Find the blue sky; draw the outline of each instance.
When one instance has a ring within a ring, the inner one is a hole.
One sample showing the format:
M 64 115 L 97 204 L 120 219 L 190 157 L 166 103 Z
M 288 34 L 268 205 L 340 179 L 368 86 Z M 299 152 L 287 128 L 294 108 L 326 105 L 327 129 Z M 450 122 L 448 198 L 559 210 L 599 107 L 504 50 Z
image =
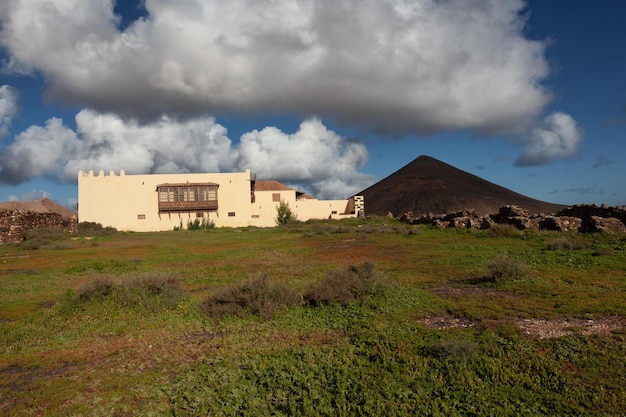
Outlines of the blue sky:
M 331 2 L 322 0 L 253 2 L 238 0 L 125 1 L 119 5 L 110 0 L 8 0 L 0 11 L 0 201 L 50 198 L 71 207 L 77 199 L 77 170 L 138 173 L 211 172 L 250 169 L 260 178 L 275 179 L 323 198 L 345 198 L 369 186 L 425 154 L 530 197 L 561 204 L 597 203 L 626 204 L 626 27 L 621 20 L 626 14 L 626 3 L 617 0 L 487 1 L 380 0 Z

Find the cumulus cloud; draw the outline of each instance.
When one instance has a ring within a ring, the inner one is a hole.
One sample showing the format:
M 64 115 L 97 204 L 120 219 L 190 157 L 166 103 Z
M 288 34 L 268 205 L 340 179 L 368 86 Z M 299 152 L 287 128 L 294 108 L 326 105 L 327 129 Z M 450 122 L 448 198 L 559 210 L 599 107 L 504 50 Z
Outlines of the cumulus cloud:
M 242 135 L 238 149 L 239 153 L 238 166 L 249 168 L 261 178 L 271 178 L 309 188 L 314 195 L 320 198 L 347 197 L 371 185 L 374 177 L 357 172 L 366 163 L 368 154 L 364 145 L 358 142 L 345 140 L 334 132 L 327 129 L 319 119 L 313 118 L 303 122 L 295 134 L 287 134 L 274 127 L 267 127 L 260 131 L 255 130 Z
M 570 160 L 577 156 L 579 144 L 582 141 L 583 135 L 575 120 L 569 115 L 564 113 L 557 112 L 551 114 L 544 119 L 542 125 L 532 130 L 529 135 L 523 138 L 525 149 L 515 162 L 516 165 L 521 166 L 543 165 L 558 160 Z
M 17 111 L 17 94 L 13 88 L 7 85 L 2 85 L 0 88 L 0 140 L 6 135 L 7 131 L 12 119 L 15 115 Z
M 125 120 L 114 114 L 101 114 L 91 110 L 83 110 L 76 115 L 76 131 L 66 127 L 60 119 L 52 118 L 43 126 L 32 126 L 16 136 L 14 142 L 0 154 L 0 183 L 17 184 L 34 177 L 43 176 L 66 182 L 76 181 L 78 171 L 119 171 L 123 169 L 128 174 L 203 172 L 224 172 L 249 169 L 261 179 L 276 179 L 304 189 L 321 198 L 344 198 L 366 187 L 374 178 L 359 172 L 367 160 L 367 151 L 361 143 L 345 139 L 328 129 L 316 118 L 305 120 L 294 134 L 287 134 L 274 127 L 269 127 L 244 134 L 237 146 L 233 146 L 225 128 L 209 116 L 181 121 L 164 117 L 143 125 L 134 120 Z
M 47 121 L 45 126 L 32 126 L 15 137 L 15 141 L 0 154 L 0 183 L 9 184 L 18 184 L 34 177 L 46 176 L 57 171 L 79 144 L 78 138 L 75 132 L 64 126 L 61 120 L 57 118 L 52 118 Z
M 127 26 L 114 13 L 113 0 L 17 0 L 5 0 L 0 11 L 0 43 L 10 55 L 5 69 L 17 73 L 42 72 L 48 84 L 47 96 L 56 101 L 147 120 L 156 120 L 163 114 L 188 119 L 204 114 L 255 113 L 288 113 L 307 117 L 314 115 L 372 131 L 396 134 L 414 133 L 420 135 L 451 129 L 465 129 L 490 134 L 515 132 L 540 112 L 551 97 L 539 84 L 550 72 L 544 56 L 545 44 L 524 37 L 524 1 L 456 0 L 345 0 L 340 2 L 325 0 L 187 0 L 183 1 L 145 0 L 146 15 Z
M 83 110 L 76 115 L 77 131 L 81 139 L 67 162 L 63 171 L 64 179 L 75 180 L 78 170 L 124 170 L 129 174 L 199 172 L 212 172 L 229 171 L 234 168 L 233 161 L 235 157 L 226 129 L 209 116 L 179 122 L 164 116 L 148 124 L 141 124 L 134 120 L 127 121 L 114 114 L 102 114 L 89 110 Z

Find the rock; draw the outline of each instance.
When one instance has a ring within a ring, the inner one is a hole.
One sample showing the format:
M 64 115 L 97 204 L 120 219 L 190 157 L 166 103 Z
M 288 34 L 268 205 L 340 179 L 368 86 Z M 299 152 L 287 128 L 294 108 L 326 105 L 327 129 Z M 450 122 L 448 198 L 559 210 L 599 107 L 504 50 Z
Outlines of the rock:
M 452 213 L 436 214 L 431 213 L 417 218 L 413 217 L 413 212 L 408 212 L 402 215 L 400 220 L 413 224 L 424 224 L 442 228 L 448 227 L 467 228 L 489 229 L 495 224 L 510 224 L 521 230 L 529 229 L 538 230 L 562 231 L 577 230 L 583 233 L 626 233 L 626 207 L 622 206 L 609 207 L 604 204 L 601 206 L 593 205 L 578 205 L 567 208 L 554 215 L 539 214 L 535 215 L 530 215 L 527 210 L 515 205 L 501 207 L 498 213 L 480 217 L 472 210 L 466 209 Z
M 578 230 L 581 233 L 626 233 L 626 227 L 622 221 L 616 218 L 612 217 L 605 218 L 597 216 L 590 216 L 582 220 L 582 223 Z

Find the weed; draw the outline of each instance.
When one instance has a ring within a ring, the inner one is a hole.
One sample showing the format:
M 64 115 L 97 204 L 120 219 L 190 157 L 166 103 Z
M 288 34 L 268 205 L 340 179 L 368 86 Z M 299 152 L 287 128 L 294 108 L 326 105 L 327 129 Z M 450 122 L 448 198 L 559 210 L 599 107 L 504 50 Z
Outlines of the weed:
M 283 283 L 274 283 L 269 280 L 266 274 L 260 273 L 244 282 L 237 285 L 229 286 L 206 297 L 200 304 L 200 310 L 215 320 L 218 320 L 227 315 L 242 316 L 246 314 L 253 314 L 269 320 L 277 310 L 283 307 L 297 304 L 300 299 L 296 292 Z
M 511 259 L 507 257 L 501 257 L 493 260 L 487 265 L 487 277 L 491 279 L 494 282 L 499 282 L 524 278 L 527 274 L 527 268 L 525 264 L 519 260 Z
M 344 270 L 337 270 L 329 272 L 323 280 L 312 286 L 304 293 L 303 298 L 306 303 L 312 306 L 331 304 L 347 305 L 353 303 L 361 303 L 370 296 L 383 292 L 388 287 L 389 283 L 384 275 L 374 270 L 374 265 L 370 262 L 365 262 L 358 265 L 352 265 Z

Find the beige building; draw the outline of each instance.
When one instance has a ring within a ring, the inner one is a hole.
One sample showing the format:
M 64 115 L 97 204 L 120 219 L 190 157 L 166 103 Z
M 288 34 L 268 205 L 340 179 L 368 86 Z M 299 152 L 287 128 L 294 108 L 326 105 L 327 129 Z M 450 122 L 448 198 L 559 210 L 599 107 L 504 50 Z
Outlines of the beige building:
M 123 170 L 117 175 L 112 171 L 107 175 L 102 171 L 97 175 L 80 171 L 78 175 L 78 222 L 94 222 L 124 231 L 166 231 L 182 225 L 185 229 L 188 223 L 196 220 L 213 222 L 216 227 L 243 227 L 248 226 L 271 227 L 276 225 L 277 207 L 281 201 L 288 203 L 292 211 L 300 220 L 356 217 L 364 212 L 363 198 L 358 196 L 345 200 L 319 200 L 275 181 L 258 181 L 248 170 L 244 172 L 224 173 L 126 175 Z

